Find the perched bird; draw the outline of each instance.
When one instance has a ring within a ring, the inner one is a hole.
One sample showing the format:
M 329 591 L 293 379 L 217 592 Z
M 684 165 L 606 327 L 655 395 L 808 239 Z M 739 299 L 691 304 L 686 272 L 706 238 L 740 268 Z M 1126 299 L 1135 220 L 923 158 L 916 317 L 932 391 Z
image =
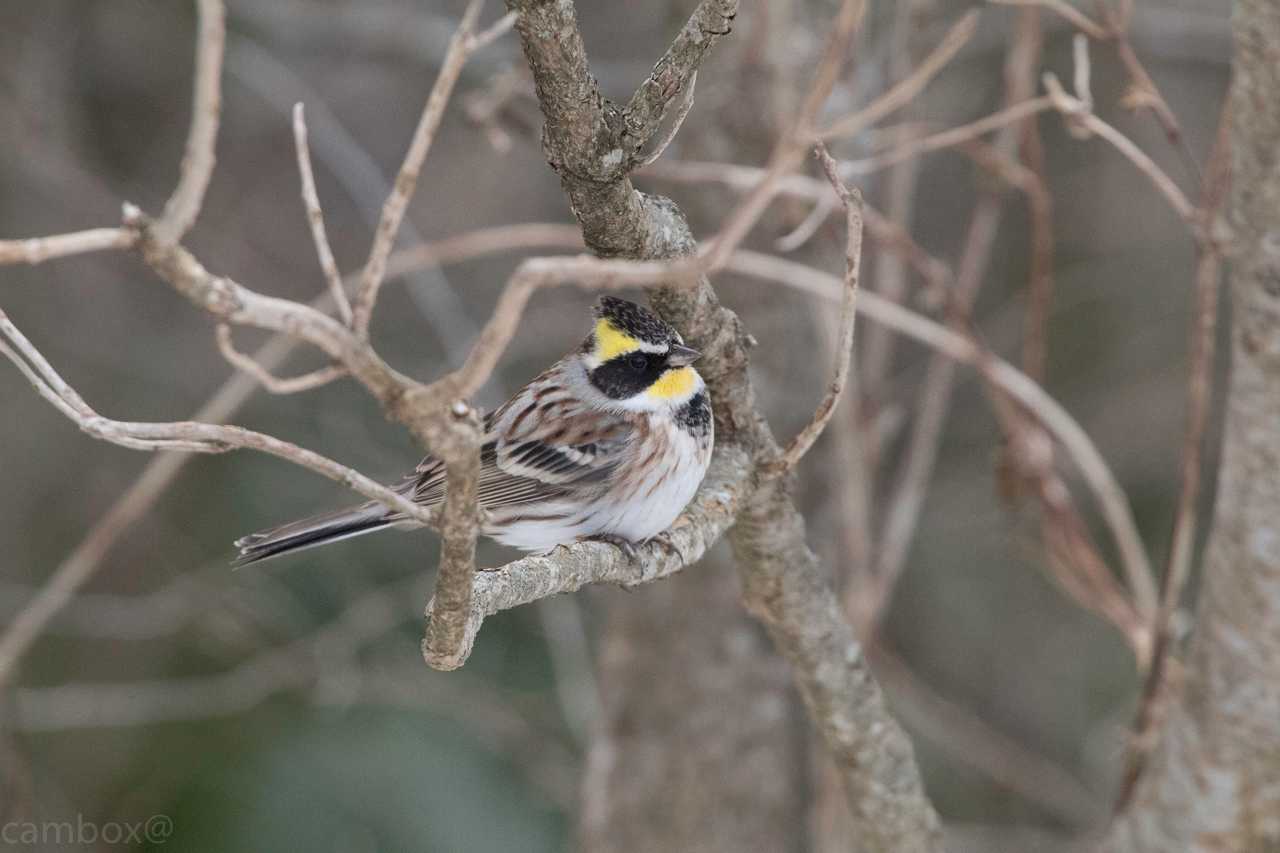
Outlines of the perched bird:
M 624 299 L 604 296 L 594 311 L 594 327 L 582 345 L 526 385 L 508 402 L 486 417 L 477 496 L 487 518 L 481 532 L 507 545 L 532 552 L 545 552 L 580 539 L 602 539 L 628 550 L 665 530 L 691 500 L 708 467 L 713 444 L 713 423 L 709 398 L 702 377 L 690 366 L 701 353 L 684 345 L 680 334 L 649 310 Z M 305 519 L 239 539 L 238 566 L 404 523 L 406 519 L 377 502 Z M 445 473 L 442 462 L 428 456 L 396 490 L 428 508 L 443 501 Z

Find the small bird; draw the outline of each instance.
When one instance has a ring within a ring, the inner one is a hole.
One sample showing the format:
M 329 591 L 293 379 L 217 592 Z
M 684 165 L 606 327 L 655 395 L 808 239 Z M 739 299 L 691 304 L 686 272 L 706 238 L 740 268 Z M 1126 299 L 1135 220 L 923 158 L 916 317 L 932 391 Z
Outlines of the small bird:
M 594 326 L 582 345 L 523 387 L 513 398 L 485 418 L 477 498 L 486 515 L 482 532 L 504 544 L 539 554 L 578 540 L 595 539 L 610 542 L 628 552 L 667 528 L 690 501 L 708 468 L 714 439 L 711 405 L 704 381 L 691 365 L 700 357 L 671 326 L 647 309 L 618 297 L 604 296 L 594 310 Z M 298 521 L 239 539 L 236 567 L 407 522 L 405 517 L 374 501 L 359 506 Z M 445 474 L 442 462 L 429 456 L 395 490 L 421 505 L 431 507 L 443 501 Z

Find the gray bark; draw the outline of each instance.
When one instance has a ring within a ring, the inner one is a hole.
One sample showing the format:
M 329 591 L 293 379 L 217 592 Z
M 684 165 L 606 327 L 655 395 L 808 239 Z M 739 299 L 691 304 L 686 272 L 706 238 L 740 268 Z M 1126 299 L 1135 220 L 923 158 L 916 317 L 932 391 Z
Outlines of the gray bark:
M 1234 9 L 1233 178 L 1232 366 L 1216 510 L 1206 557 L 1198 617 L 1188 659 L 1185 691 L 1173 705 L 1151 764 L 1140 781 L 1133 803 L 1113 827 L 1108 847 L 1118 851 L 1280 851 L 1280 225 L 1280 5 L 1271 0 L 1240 0 Z

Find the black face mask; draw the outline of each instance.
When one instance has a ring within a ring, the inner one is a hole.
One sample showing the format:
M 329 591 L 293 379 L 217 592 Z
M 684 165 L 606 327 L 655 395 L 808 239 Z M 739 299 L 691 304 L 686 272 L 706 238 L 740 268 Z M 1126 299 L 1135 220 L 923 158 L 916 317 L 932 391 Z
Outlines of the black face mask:
M 615 399 L 625 399 L 641 393 L 660 378 L 669 365 L 666 355 L 640 352 L 632 352 L 614 357 L 590 372 L 590 380 L 595 387 L 608 397 Z

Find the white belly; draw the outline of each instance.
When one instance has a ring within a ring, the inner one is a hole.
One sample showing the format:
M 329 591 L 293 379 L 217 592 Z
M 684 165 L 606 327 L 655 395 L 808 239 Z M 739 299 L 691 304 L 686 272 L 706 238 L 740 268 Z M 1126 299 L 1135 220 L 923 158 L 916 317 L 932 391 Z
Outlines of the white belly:
M 642 474 L 622 472 L 606 491 L 584 504 L 572 505 L 560 501 L 527 508 L 526 518 L 516 517 L 485 533 L 503 544 L 536 553 L 547 552 L 559 545 L 602 534 L 617 536 L 634 543 L 642 543 L 668 528 L 690 502 L 704 476 L 711 456 L 709 446 L 699 447 L 697 439 L 685 432 L 665 425 L 664 440 L 670 443 L 665 462 Z M 637 449 L 637 459 L 644 459 L 644 448 Z

